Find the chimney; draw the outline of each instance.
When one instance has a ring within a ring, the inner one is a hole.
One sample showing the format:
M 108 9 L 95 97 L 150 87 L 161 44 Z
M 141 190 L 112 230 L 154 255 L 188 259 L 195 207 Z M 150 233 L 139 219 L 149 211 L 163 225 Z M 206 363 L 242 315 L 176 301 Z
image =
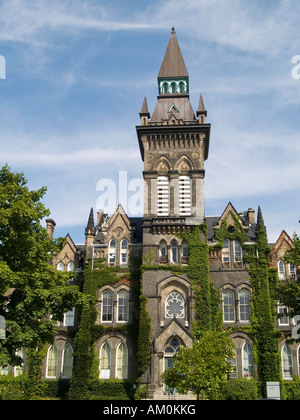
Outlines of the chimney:
M 248 211 L 248 216 L 249 224 L 253 225 L 256 224 L 255 216 L 255 212 L 253 208 L 249 208 Z
M 53 236 L 56 224 L 54 220 L 52 219 L 47 219 L 46 222 L 46 226 L 48 237 L 51 240 L 53 240 Z

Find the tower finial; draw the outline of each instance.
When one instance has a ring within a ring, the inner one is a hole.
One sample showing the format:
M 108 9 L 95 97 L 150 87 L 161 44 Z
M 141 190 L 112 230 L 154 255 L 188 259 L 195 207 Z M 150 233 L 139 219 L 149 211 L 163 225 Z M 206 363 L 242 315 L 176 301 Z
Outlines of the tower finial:
M 172 27 L 171 34 L 175 34 L 175 27 Z

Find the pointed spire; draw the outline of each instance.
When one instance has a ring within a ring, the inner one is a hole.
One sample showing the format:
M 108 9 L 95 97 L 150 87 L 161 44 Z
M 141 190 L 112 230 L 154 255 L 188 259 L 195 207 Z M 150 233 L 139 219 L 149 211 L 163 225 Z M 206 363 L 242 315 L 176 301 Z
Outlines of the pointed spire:
M 264 225 L 264 222 L 262 214 L 261 208 L 259 205 L 258 209 L 257 220 L 257 229 L 262 225 Z
M 142 121 L 142 125 L 147 125 L 148 123 L 148 119 L 150 118 L 150 114 L 148 110 L 148 108 L 146 96 L 145 95 L 142 107 L 140 114 L 139 114 Z
M 205 108 L 203 98 L 201 94 L 200 96 L 199 103 L 197 113 L 197 117 L 202 116 L 203 116 L 202 120 L 204 120 L 200 122 L 205 122 L 205 117 L 207 116 L 207 112 Z
M 87 222 L 86 232 L 92 232 L 94 228 L 94 217 L 93 208 L 91 208 L 89 215 L 88 224 Z
M 188 73 L 184 62 L 178 42 L 176 36 L 175 29 L 173 26 L 171 33 L 170 39 L 167 48 L 160 70 L 157 78 L 182 77 L 188 77 Z

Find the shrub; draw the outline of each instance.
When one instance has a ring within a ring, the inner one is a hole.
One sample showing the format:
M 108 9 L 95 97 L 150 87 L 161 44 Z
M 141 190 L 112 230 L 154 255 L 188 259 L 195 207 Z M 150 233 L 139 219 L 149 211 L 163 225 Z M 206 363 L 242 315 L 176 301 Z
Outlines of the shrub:
M 242 379 L 233 379 L 229 380 L 225 386 L 225 396 L 226 400 L 256 400 L 258 395 L 257 390 L 257 385 L 254 380 Z

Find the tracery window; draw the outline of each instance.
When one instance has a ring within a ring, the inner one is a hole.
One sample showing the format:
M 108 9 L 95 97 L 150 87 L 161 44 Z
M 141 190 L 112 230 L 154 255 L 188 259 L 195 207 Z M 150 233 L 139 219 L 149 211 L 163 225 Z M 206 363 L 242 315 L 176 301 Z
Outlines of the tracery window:
M 174 291 L 167 297 L 166 302 L 166 307 L 165 305 L 166 313 L 166 318 L 184 318 L 185 314 L 185 304 L 183 296 L 179 293 L 175 291 Z

